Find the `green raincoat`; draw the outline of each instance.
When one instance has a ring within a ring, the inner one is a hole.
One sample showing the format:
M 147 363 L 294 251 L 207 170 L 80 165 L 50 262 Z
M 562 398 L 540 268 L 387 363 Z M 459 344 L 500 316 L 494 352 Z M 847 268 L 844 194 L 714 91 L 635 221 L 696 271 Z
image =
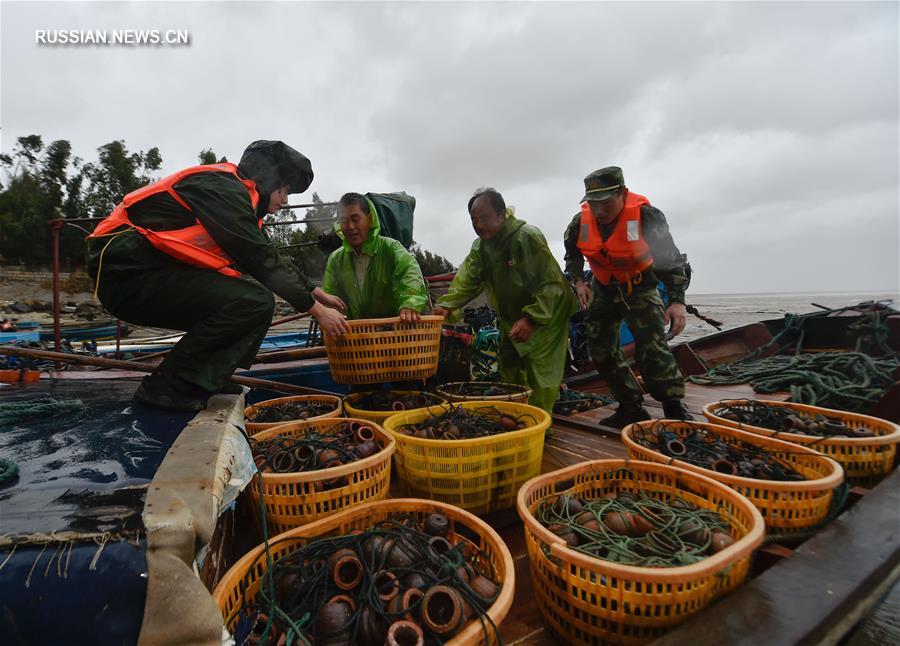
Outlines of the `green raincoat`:
M 368 199 L 370 211 L 373 215 L 369 235 L 360 252 L 370 256 L 362 287 L 359 283 L 354 262 L 356 253 L 345 239 L 337 222 L 334 228 L 344 244 L 329 256 L 323 277 L 322 288 L 325 292 L 340 297 L 347 305 L 349 319 L 394 317 L 398 315 L 401 309 L 411 309 L 421 314 L 428 301 L 427 289 L 420 268 L 413 255 L 398 241 L 380 235 L 380 222 L 374 204 Z
M 503 381 L 528 385 L 533 391 L 530 403 L 551 412 L 557 397 L 564 370 L 568 343 L 569 319 L 578 309 L 574 292 L 562 273 L 539 229 L 514 217 L 510 208 L 506 221 L 496 237 L 488 241 L 476 240 L 450 286 L 448 293 L 434 305 L 454 310 L 463 306 L 486 289 L 489 302 L 497 313 L 500 329 L 499 369 Z M 508 335 L 512 326 L 523 316 L 527 316 L 537 325 L 528 342 L 512 342 Z

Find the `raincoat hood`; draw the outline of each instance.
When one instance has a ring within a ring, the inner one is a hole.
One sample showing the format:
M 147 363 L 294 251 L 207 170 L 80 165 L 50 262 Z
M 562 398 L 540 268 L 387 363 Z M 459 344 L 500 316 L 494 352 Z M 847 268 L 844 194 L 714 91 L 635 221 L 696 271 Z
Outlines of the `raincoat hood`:
M 270 194 L 282 186 L 287 186 L 290 193 L 303 193 L 310 185 L 314 176 L 310 160 L 294 149 L 280 141 L 257 140 L 250 144 L 244 152 L 238 165 L 238 170 L 243 176 L 256 182 L 259 193 Z
M 381 229 L 380 220 L 374 203 L 368 198 L 366 199 L 369 209 L 371 225 L 367 239 L 363 243 L 361 251 L 370 255 L 374 254 Z M 334 229 L 339 238 L 341 239 L 344 250 L 348 252 L 352 252 L 353 248 L 345 238 L 340 226 L 340 222 L 336 221 L 334 225 Z
M 336 223 L 334 229 L 342 241 L 342 247 L 332 252 L 328 259 L 322 281 L 322 290 L 341 297 L 347 305 L 349 319 L 393 317 L 403 309 L 410 309 L 421 313 L 428 301 L 427 289 L 416 259 L 399 241 L 381 234 L 380 216 L 372 201 L 367 198 L 371 219 L 371 226 L 368 237 L 362 246 L 362 252 L 371 256 L 366 269 L 364 282 L 358 279 L 353 249 Z

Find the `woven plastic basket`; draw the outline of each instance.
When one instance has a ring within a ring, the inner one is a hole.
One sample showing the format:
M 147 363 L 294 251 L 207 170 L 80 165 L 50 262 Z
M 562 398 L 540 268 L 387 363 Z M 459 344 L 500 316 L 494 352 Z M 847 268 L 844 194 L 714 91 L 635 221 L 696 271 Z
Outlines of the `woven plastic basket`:
M 300 395 L 294 396 L 277 398 L 263 401 L 245 408 L 245 428 L 247 435 L 252 437 L 265 430 L 288 423 L 292 420 L 266 423 L 253 422 L 252 419 L 264 408 L 291 402 L 332 404 L 334 409 L 327 413 L 302 420 L 294 420 L 292 421 L 307 421 L 324 418 L 336 417 L 341 414 L 341 400 L 339 396 L 321 395 Z
M 345 384 L 366 384 L 392 381 L 425 379 L 435 374 L 437 370 L 443 317 L 437 316 L 422 316 L 417 324 L 401 323 L 399 318 L 349 320 L 350 332 L 341 336 L 323 335 L 332 376 L 335 382 Z
M 848 483 L 853 485 L 872 486 L 891 471 L 896 458 L 897 446 L 900 441 L 900 425 L 876 417 L 796 403 L 750 400 L 724 400 L 706 405 L 703 410 L 704 416 L 713 423 L 807 446 L 835 460 L 843 467 Z M 803 434 L 778 431 L 741 423 L 720 416 L 719 412 L 726 407 L 744 405 L 749 403 L 791 409 L 798 417 L 812 419 L 819 415 L 838 419 L 850 428 L 866 428 L 877 435 L 872 438 L 820 438 Z
M 344 397 L 343 402 L 344 410 L 346 415 L 352 417 L 370 420 L 379 424 L 383 424 L 388 418 L 400 412 L 410 412 L 420 410 L 424 408 L 410 409 L 403 411 L 376 411 L 359 408 L 357 403 L 362 398 L 372 393 L 354 393 Z M 446 404 L 447 400 L 444 397 L 425 392 L 400 390 L 392 392 L 405 395 L 412 394 L 421 394 L 426 396 L 432 403 L 431 405 L 439 405 Z
M 385 429 L 392 434 L 397 443 L 396 461 L 397 475 L 406 486 L 410 496 L 426 498 L 452 504 L 476 513 L 484 513 L 513 506 L 519 486 L 539 473 L 542 461 L 545 431 L 551 424 L 551 416 L 541 409 L 529 405 L 504 402 L 468 402 L 457 405 L 470 410 L 498 411 L 516 416 L 528 414 L 535 422 L 523 429 L 482 438 L 454 440 L 436 440 L 413 437 L 397 432 L 398 428 L 406 424 L 421 422 L 432 414 L 440 414 L 445 408 L 422 409 L 392 416 L 385 422 Z
M 269 541 L 271 558 L 275 562 L 317 538 L 343 535 L 355 530 L 365 530 L 375 523 L 396 514 L 411 513 L 421 521 L 429 514 L 437 512 L 446 515 L 451 522 L 450 539 L 454 542 L 461 540 L 468 542 L 496 575 L 501 584 L 500 593 L 486 612 L 495 626 L 499 626 L 508 613 L 512 604 L 515 586 L 514 564 L 509 550 L 498 534 L 484 522 L 468 512 L 443 503 L 412 499 L 395 499 L 376 502 L 342 512 L 331 517 L 282 534 Z M 267 569 L 264 545 L 260 545 L 241 558 L 223 577 L 213 591 L 213 597 L 222 613 L 226 628 L 233 632 L 243 600 L 253 603 L 258 595 L 261 579 Z M 472 621 L 461 631 L 445 644 L 449 646 L 467 646 L 485 643 L 495 638 L 489 627 L 486 634 L 480 622 Z M 464 527 L 464 533 L 456 532 Z
M 746 578 L 752 553 L 764 540 L 764 524 L 761 515 L 747 499 L 722 484 L 698 474 L 670 466 L 624 460 L 599 460 L 579 464 L 534 478 L 524 485 L 518 493 L 517 510 L 523 521 L 535 599 L 547 625 L 561 644 L 642 644 L 654 639 L 708 605 L 713 599 L 738 585 Z M 568 492 L 591 499 L 622 491 L 638 492 L 665 500 L 675 494 L 702 508 L 718 511 L 729 521 L 735 544 L 693 565 L 665 568 L 629 566 L 589 556 L 568 547 L 564 540 L 541 525 L 534 515 L 538 505 L 545 498 Z
M 504 401 L 527 404 L 532 392 L 530 388 L 516 384 L 488 382 L 451 382 L 442 385 L 435 390 L 438 394 L 453 402 L 478 401 Z M 458 389 L 463 385 L 469 383 L 504 387 L 514 391 L 507 394 L 480 396 L 470 396 L 457 394 Z
M 329 434 L 344 422 L 358 422 L 374 429 L 377 443 L 384 447 L 372 456 L 332 468 L 286 474 L 258 473 L 248 487 L 256 509 L 259 509 L 259 481 L 261 477 L 268 530 L 272 534 L 286 531 L 320 519 L 352 506 L 387 498 L 390 483 L 391 459 L 396 447 L 394 439 L 378 425 L 366 420 L 334 417 L 284 424 L 262 432 L 253 438 L 258 441 L 281 436 L 303 437 L 311 428 L 322 434 Z M 322 481 L 346 476 L 348 482 L 345 486 L 328 490 L 320 490 Z
M 808 480 L 797 482 L 787 482 L 749 478 L 725 474 L 678 460 L 638 444 L 633 438 L 634 430 L 639 427 L 649 429 L 656 421 L 634 423 L 622 430 L 622 437 L 631 458 L 669 464 L 700 473 L 725 484 L 744 495 L 760 510 L 770 533 L 785 534 L 804 531 L 824 521 L 827 517 L 835 488 L 842 483 L 844 475 L 839 464 L 809 448 L 735 429 L 701 422 L 688 422 L 665 420 L 666 429 L 683 438 L 695 430 L 701 429 L 717 436 L 725 442 L 739 440 L 766 450 L 775 459 L 804 476 Z

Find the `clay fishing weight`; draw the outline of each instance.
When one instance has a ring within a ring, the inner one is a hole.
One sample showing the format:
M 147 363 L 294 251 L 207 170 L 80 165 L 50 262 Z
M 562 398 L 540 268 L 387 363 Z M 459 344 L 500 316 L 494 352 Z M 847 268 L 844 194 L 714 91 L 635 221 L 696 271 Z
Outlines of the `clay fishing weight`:
M 569 514 L 563 495 L 575 498 L 571 493 L 548 497 L 538 503 L 534 515 L 548 530 L 563 539 L 569 547 L 589 555 L 626 564 L 654 567 L 676 566 L 696 562 L 736 542 L 730 535 L 728 522 L 716 511 L 701 509 L 681 497 L 671 496 L 665 499 L 652 497 L 640 492 L 635 493 L 624 490 L 589 499 L 582 494 L 577 498 L 583 506 L 577 515 Z

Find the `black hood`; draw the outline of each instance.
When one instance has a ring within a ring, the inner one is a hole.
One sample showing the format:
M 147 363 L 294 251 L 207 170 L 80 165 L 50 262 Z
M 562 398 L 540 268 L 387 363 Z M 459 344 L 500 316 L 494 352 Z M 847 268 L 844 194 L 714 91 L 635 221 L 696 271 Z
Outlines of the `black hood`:
M 309 187 L 314 177 L 310 160 L 294 149 L 280 141 L 259 140 L 250 144 L 245 150 L 238 165 L 239 172 L 256 183 L 260 193 L 270 194 L 282 186 L 288 186 L 290 193 L 302 193 Z

